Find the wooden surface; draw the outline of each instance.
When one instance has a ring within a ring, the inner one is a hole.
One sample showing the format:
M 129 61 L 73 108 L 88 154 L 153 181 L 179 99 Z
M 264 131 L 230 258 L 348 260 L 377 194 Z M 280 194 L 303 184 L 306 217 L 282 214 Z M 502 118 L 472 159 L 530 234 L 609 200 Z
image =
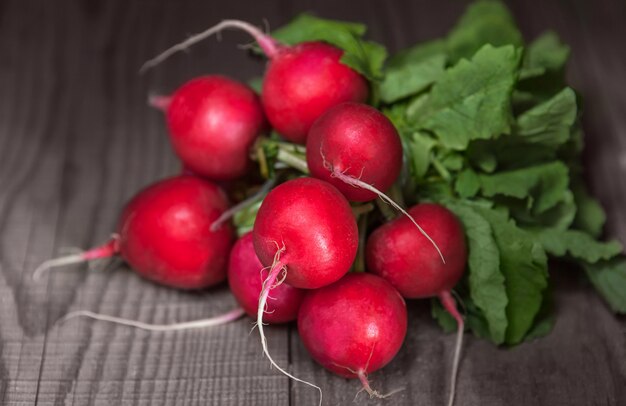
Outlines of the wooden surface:
M 121 205 L 139 188 L 179 169 L 169 148 L 161 115 L 145 106 L 149 92 L 167 92 L 194 75 L 207 72 L 224 73 L 243 80 L 263 72 L 263 63 L 249 58 L 235 45 L 249 42 L 243 34 L 226 32 L 221 42 L 210 40 L 176 57 L 142 78 L 136 73 L 141 63 L 166 47 L 224 18 L 241 18 L 260 25 L 265 17 L 274 28 L 301 11 L 312 10 L 323 16 L 368 23 L 372 37 L 394 50 L 447 32 L 466 4 L 455 0 L 433 1 L 274 1 L 220 2 L 212 0 L 161 1 L 103 0 L 0 0 L 0 403 L 6 405 L 30 404 L 245 405 L 316 405 L 317 393 L 306 386 L 292 383 L 268 366 L 249 318 L 215 329 L 170 333 L 151 333 L 84 320 L 56 324 L 66 312 L 83 309 L 160 323 L 188 320 L 219 314 L 235 306 L 225 286 L 201 293 L 183 293 L 150 284 L 116 263 L 101 272 L 88 272 L 85 266 L 69 267 L 35 283 L 30 273 L 42 261 L 70 247 L 88 247 L 108 239 Z M 626 319 L 613 316 L 576 271 L 565 269 L 554 277 L 558 323 L 550 336 L 506 351 L 468 336 L 460 372 L 457 405 L 626 405 Z M 586 160 L 590 185 L 609 211 L 608 233 L 626 243 L 626 47 L 626 3 L 622 1 L 549 0 L 542 3 L 519 0 L 509 3 L 527 39 L 551 27 L 572 47 L 570 81 L 585 97 Z M 383 392 L 405 388 L 388 401 L 373 401 L 359 394 L 358 404 L 415 405 L 444 405 L 453 338 L 443 334 L 430 318 L 427 303 L 410 302 L 410 331 L 400 354 L 387 368 L 372 375 L 373 385 Z M 269 327 L 269 347 L 277 362 L 298 376 L 323 386 L 326 405 L 350 405 L 360 385 L 327 373 L 308 358 L 293 326 Z

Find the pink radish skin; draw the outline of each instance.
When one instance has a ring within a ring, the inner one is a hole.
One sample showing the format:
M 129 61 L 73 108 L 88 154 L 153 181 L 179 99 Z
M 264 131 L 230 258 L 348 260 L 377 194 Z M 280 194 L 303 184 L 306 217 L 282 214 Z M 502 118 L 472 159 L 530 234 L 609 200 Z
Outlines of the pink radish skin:
M 452 212 L 442 206 L 435 204 L 420 204 L 409 209 L 408 213 L 418 222 L 437 244 L 446 260 L 444 264 L 431 248 L 428 240 L 415 233 L 411 222 L 405 217 L 400 217 L 376 229 L 369 237 L 366 249 L 366 262 L 369 270 L 387 280 L 406 298 L 418 298 L 439 297 L 444 307 L 457 321 L 457 340 L 451 378 L 451 390 L 448 404 L 452 405 L 454 400 L 456 380 L 464 327 L 464 321 L 458 310 L 451 291 L 461 278 L 465 270 L 468 254 L 462 225 Z
M 334 284 L 309 292 L 301 306 L 298 317 L 298 330 L 303 343 L 314 360 L 330 371 L 343 377 L 360 379 L 364 388 L 370 395 L 384 397 L 372 389 L 367 380 L 367 375 L 387 365 L 398 352 L 405 338 L 407 330 L 407 312 L 404 300 L 398 292 L 389 282 L 375 275 L 362 273 L 350 273 Z
M 312 178 L 299 178 L 283 183 L 275 188 L 267 195 L 258 211 L 253 230 L 253 241 L 257 255 L 263 265 L 270 268 L 269 274 L 263 285 L 257 308 L 257 322 L 263 350 L 271 363 L 281 372 L 292 379 L 314 387 L 320 392 L 320 405 L 322 404 L 321 389 L 317 386 L 293 376 L 276 364 L 269 353 L 262 323 L 270 291 L 283 282 L 295 287 L 307 289 L 316 289 L 334 282 L 347 273 L 356 256 L 358 245 L 358 234 L 357 225 L 348 202 L 338 190 L 327 182 Z
M 251 233 L 247 233 L 236 242 L 231 251 L 228 272 L 228 282 L 232 293 L 239 304 L 249 316 L 255 318 L 257 314 L 259 297 L 263 287 L 263 282 L 268 276 L 268 269 L 260 270 L 264 268 L 255 252 Z M 272 289 L 263 318 L 263 321 L 271 324 L 284 323 L 296 320 L 299 308 L 305 294 L 304 290 L 292 287 L 284 283 Z
M 172 47 L 143 65 L 142 70 L 155 66 L 176 52 L 183 50 L 200 41 L 227 28 L 233 28 L 243 30 L 252 36 L 270 60 L 264 77 L 262 93 L 262 101 L 267 117 L 273 128 L 288 140 L 297 143 L 305 144 L 308 131 L 315 120 L 329 108 L 346 101 L 365 102 L 369 93 L 368 82 L 359 74 L 339 61 L 344 51 L 321 41 L 303 43 L 292 46 L 282 44 L 249 23 L 237 20 L 225 20 L 220 23 Z
M 292 286 L 305 289 L 316 289 L 334 282 L 341 278 L 350 268 L 355 258 L 358 244 L 358 234 L 356 222 L 348 202 L 335 187 L 326 182 L 312 178 L 299 178 L 283 183 L 275 188 L 267 195 L 258 212 L 253 230 L 253 237 L 255 250 L 262 264 L 276 268 L 287 267 L 285 282 Z M 277 253 L 279 263 L 275 263 Z
M 343 51 L 324 42 L 307 42 L 290 47 L 282 46 L 274 57 L 272 57 L 264 77 L 262 92 L 262 102 L 267 116 L 272 126 L 285 138 L 295 143 L 304 144 L 310 129 L 314 122 L 329 109 L 343 102 L 351 101 L 358 102 L 365 102 L 368 96 L 368 89 L 366 80 L 353 70 L 340 62 Z
M 401 141 L 397 131 L 389 119 L 373 107 L 361 103 L 346 102 L 331 108 L 316 121 L 309 133 L 306 150 L 307 165 L 312 176 L 326 181 L 334 185 L 351 201 L 366 202 L 379 197 L 407 217 L 419 231 L 426 237 L 440 257 L 441 262 L 445 264 L 445 257 L 432 239 L 410 215 L 397 203 L 384 193 L 388 189 L 393 185 L 400 173 L 403 159 Z
M 223 76 L 213 75 L 193 79 L 177 89 L 171 97 L 158 96 L 150 98 L 150 104 L 165 111 L 169 130 L 170 141 L 176 153 L 183 163 L 191 172 L 213 180 L 231 180 L 243 176 L 250 165 L 249 150 L 256 139 L 265 128 L 265 120 L 260 100 L 253 90 L 245 85 Z
M 215 285 L 225 280 L 227 268 L 227 256 L 233 240 L 233 232 L 230 225 L 225 225 L 214 231 L 209 230 L 211 225 L 228 207 L 227 198 L 220 188 L 209 182 L 193 176 L 182 175 L 157 182 L 141 191 L 127 203 L 121 214 L 117 229 L 117 234 L 106 244 L 78 255 L 47 261 L 35 272 L 34 277 L 38 277 L 42 272 L 50 267 L 119 255 L 140 275 L 155 282 L 168 286 L 184 289 L 199 289 Z
M 314 123 L 309 132 L 306 145 L 307 153 L 307 163 L 312 176 L 327 181 L 337 188 L 351 201 L 364 202 L 376 199 L 378 195 L 366 189 L 349 184 L 339 178 L 343 175 L 357 179 L 374 187 L 383 192 L 390 188 L 399 176 L 402 166 L 402 145 L 398 132 L 390 121 L 384 115 L 374 108 L 364 104 L 350 102 L 340 104 L 328 110 Z

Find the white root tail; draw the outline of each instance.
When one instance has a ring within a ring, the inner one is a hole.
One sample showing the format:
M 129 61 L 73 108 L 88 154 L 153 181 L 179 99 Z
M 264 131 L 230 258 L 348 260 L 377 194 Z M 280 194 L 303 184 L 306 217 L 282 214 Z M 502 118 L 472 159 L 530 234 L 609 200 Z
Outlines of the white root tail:
M 273 263 L 270 269 L 269 274 L 263 284 L 263 287 L 260 295 L 257 316 L 257 325 L 261 339 L 262 348 L 264 353 L 267 357 L 272 365 L 279 371 L 286 376 L 296 381 L 312 387 L 318 390 L 320 394 L 319 405 L 320 406 L 322 405 L 322 391 L 320 387 L 314 384 L 301 379 L 294 376 L 282 368 L 274 361 L 269 352 L 266 337 L 264 333 L 263 315 L 265 312 L 270 290 L 277 286 L 281 281 L 277 281 L 280 274 L 286 271 L 285 266 L 280 259 L 280 255 L 285 251 L 285 247 L 278 249 L 275 255 Z
M 443 263 L 445 264 L 445 259 L 440 249 L 433 239 L 424 231 L 408 212 L 399 205 L 392 199 L 382 192 L 373 186 L 353 176 L 345 174 L 336 170 L 332 170 L 331 176 L 335 177 L 352 186 L 368 190 L 378 195 L 381 199 L 389 204 L 404 215 L 417 227 L 420 232 L 434 247 L 437 251 Z
M 453 362 L 450 383 L 450 390 L 448 402 L 448 406 L 453 406 L 455 398 L 457 378 L 463 341 L 464 325 L 464 321 L 457 308 L 455 300 L 449 291 L 445 291 L 439 295 L 441 301 L 445 309 L 453 316 L 457 323 L 457 333 L 455 345 Z
M 264 33 L 258 28 L 246 22 L 238 20 L 224 20 L 216 25 L 200 33 L 196 34 L 166 50 L 154 58 L 144 63 L 138 72 L 142 73 L 156 66 L 177 52 L 185 50 L 191 46 L 213 35 L 218 33 L 227 28 L 233 28 L 243 30 L 252 36 L 262 49 L 266 56 L 271 59 L 277 52 L 279 48 L 279 44 L 272 38 Z
M 369 382 L 367 375 L 364 371 L 360 370 L 362 371 L 358 371 L 357 375 L 362 385 L 362 388 L 357 394 L 363 391 L 367 392 L 371 398 L 375 398 L 384 399 L 389 397 L 396 393 L 400 392 L 404 390 L 404 388 L 395 389 L 385 394 L 382 394 L 376 390 L 372 389 Z
M 236 320 L 243 316 L 246 312 L 241 308 L 236 308 L 222 315 L 210 318 L 192 321 L 169 324 L 153 324 L 112 316 L 105 315 L 83 310 L 71 312 L 62 318 L 58 323 L 63 323 L 71 319 L 79 317 L 85 317 L 96 320 L 108 322 L 155 332 L 177 331 L 184 330 L 211 327 L 226 324 Z
M 48 271 L 51 269 L 51 268 L 86 262 L 82 252 L 79 254 L 75 254 L 53 259 L 47 260 L 40 264 L 35 270 L 32 275 L 32 280 L 37 281 Z

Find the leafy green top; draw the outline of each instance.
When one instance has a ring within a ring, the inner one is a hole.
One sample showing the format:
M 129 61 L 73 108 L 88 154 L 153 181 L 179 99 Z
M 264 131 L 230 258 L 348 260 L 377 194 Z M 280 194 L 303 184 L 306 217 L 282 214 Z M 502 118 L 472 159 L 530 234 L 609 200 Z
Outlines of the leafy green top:
M 473 3 L 446 37 L 416 45 L 391 56 L 385 67 L 386 50 L 380 45 L 363 39 L 366 29 L 363 24 L 326 20 L 305 13 L 273 33 L 276 38 L 288 44 L 314 40 L 326 41 L 344 50 L 342 61 L 368 78 L 379 95 L 382 109 L 398 129 L 404 146 L 405 170 L 399 182 L 405 202 L 434 201 L 445 205 L 455 213 L 464 225 L 469 249 L 468 272 L 456 288 L 466 311 L 466 324 L 474 333 L 497 344 L 511 345 L 548 333 L 552 324 L 548 283 L 548 256 L 581 264 L 593 284 L 614 311 L 626 313 L 626 264 L 620 243 L 598 241 L 606 217 L 599 203 L 589 195 L 582 181 L 580 160 L 582 133 L 579 121 L 580 101 L 573 89 L 567 86 L 564 75 L 569 49 L 550 31 L 529 44 L 525 43 L 509 11 L 498 1 L 484 0 Z M 455 322 L 435 300 L 432 313 L 445 329 L 452 329 Z M 250 226 L 254 214 L 247 213 L 241 220 L 242 227 Z M 275 141 L 265 153 L 269 157 L 277 157 Z

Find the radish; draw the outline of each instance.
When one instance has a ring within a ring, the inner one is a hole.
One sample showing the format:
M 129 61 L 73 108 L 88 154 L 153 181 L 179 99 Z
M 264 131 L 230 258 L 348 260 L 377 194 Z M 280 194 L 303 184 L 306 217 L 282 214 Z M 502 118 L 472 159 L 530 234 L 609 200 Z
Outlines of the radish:
M 247 233 L 236 242 L 231 251 L 228 269 L 228 280 L 231 291 L 240 305 L 251 318 L 257 316 L 259 297 L 263 287 L 263 280 L 267 278 L 268 273 L 259 260 L 254 249 L 252 233 Z M 263 321 L 269 323 L 283 323 L 296 320 L 300 305 L 304 297 L 305 291 L 283 283 L 272 290 L 267 306 Z
M 367 81 L 358 73 L 339 61 L 344 51 L 321 41 L 300 43 L 294 46 L 288 46 L 280 43 L 251 24 L 237 20 L 225 20 L 201 33 L 197 34 L 167 50 L 155 58 L 145 63 L 142 70 L 155 66 L 175 52 L 182 50 L 226 28 L 235 28 L 245 31 L 253 37 L 270 61 L 263 81 L 262 94 L 262 102 L 268 119 L 274 129 L 288 140 L 298 143 L 304 143 L 309 129 L 316 119 L 328 109 L 342 102 L 348 101 L 365 102 L 369 93 Z
M 402 145 L 398 132 L 389 119 L 373 107 L 361 103 L 347 102 L 333 107 L 324 113 L 314 124 L 309 131 L 306 147 L 306 157 L 311 176 L 327 181 L 339 189 L 349 201 L 364 202 L 376 199 L 381 194 L 354 183 L 358 180 L 383 192 L 389 189 L 399 176 L 402 167 L 403 157 Z
M 294 287 L 309 289 L 315 289 L 335 282 L 348 272 L 356 256 L 358 244 L 358 232 L 355 218 L 345 197 L 333 186 L 326 182 L 317 179 L 304 177 L 288 181 L 276 187 L 267 195 L 259 209 L 253 229 L 253 240 L 256 253 L 262 264 L 270 269 L 259 298 L 257 313 L 257 321 L 263 350 L 272 364 L 283 373 L 293 379 L 317 388 L 321 392 L 319 387 L 296 378 L 278 366 L 269 354 L 263 328 L 262 320 L 270 290 L 283 281 Z
M 209 182 L 193 176 L 181 175 L 157 182 L 141 191 L 127 203 L 120 217 L 116 233 L 110 241 L 101 246 L 76 255 L 46 261 L 36 270 L 33 276 L 37 278 L 46 270 L 53 266 L 63 265 L 119 255 L 141 276 L 164 285 L 185 289 L 198 289 L 215 285 L 225 280 L 227 268 L 227 256 L 233 240 L 233 230 L 229 225 L 225 225 L 214 231 L 209 230 L 211 225 L 228 207 L 227 198 L 220 188 Z
M 378 276 L 364 273 L 350 273 L 334 284 L 309 292 L 303 302 L 298 315 L 298 330 L 303 343 L 314 360 L 330 371 L 346 378 L 358 378 L 370 396 L 387 397 L 371 388 L 367 378 L 368 374 L 377 370 L 389 363 L 399 350 L 405 338 L 407 330 L 407 311 L 404 299 L 390 283 Z
M 170 140 L 175 151 L 187 170 L 204 177 L 216 180 L 230 180 L 243 176 L 250 165 L 249 152 L 250 148 L 265 126 L 263 110 L 258 96 L 248 86 L 223 76 L 214 75 L 195 78 L 184 84 L 170 97 L 157 96 L 150 98 L 150 104 L 166 112 Z
M 452 212 L 442 206 L 435 204 L 419 204 L 409 209 L 409 214 L 422 225 L 424 229 L 436 241 L 447 261 L 443 264 L 430 248 L 425 246 L 430 242 L 413 232 L 413 226 L 407 218 L 401 217 L 381 226 L 370 235 L 366 249 L 366 262 L 369 270 L 387 280 L 406 298 L 417 298 L 438 297 L 446 310 L 453 316 L 457 323 L 457 338 L 451 378 L 451 387 L 449 397 L 449 405 L 453 404 L 455 393 L 456 381 L 464 327 L 464 321 L 457 308 L 451 292 L 464 273 L 467 261 L 467 249 L 462 225 Z
M 398 132 L 389 119 L 373 107 L 361 103 L 347 102 L 331 108 L 318 119 L 311 128 L 307 139 L 306 150 L 307 165 L 312 176 L 327 181 L 339 189 L 351 201 L 363 202 L 372 200 L 379 197 L 390 204 L 410 219 L 417 228 L 434 246 L 445 264 L 445 259 L 437 245 L 412 217 L 398 204 L 384 193 L 398 179 L 402 166 L 402 145 Z

